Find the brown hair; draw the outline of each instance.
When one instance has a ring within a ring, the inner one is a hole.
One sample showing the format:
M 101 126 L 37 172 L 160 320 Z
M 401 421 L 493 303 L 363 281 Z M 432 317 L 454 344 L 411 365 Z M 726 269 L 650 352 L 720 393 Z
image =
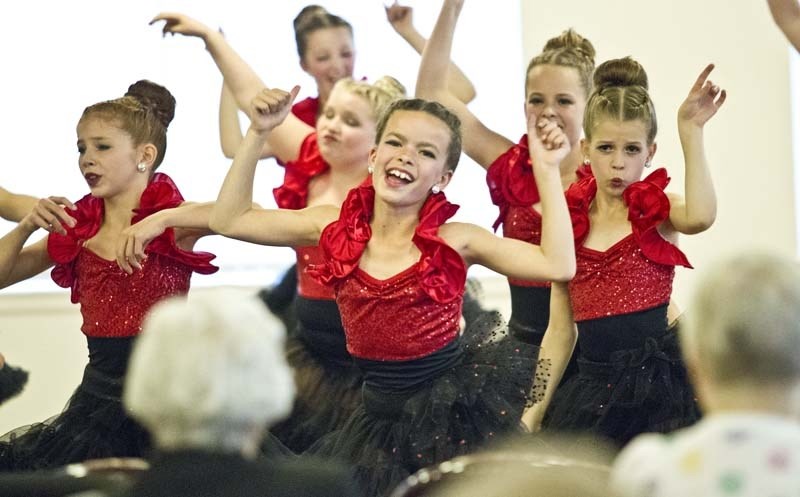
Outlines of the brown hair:
M 461 123 L 459 118 L 445 107 L 437 102 L 414 98 L 397 100 L 390 104 L 380 119 L 377 125 L 376 138 L 376 144 L 380 143 L 388 121 L 392 114 L 398 111 L 414 111 L 426 113 L 438 119 L 448 126 L 450 132 L 450 141 L 447 152 L 446 167 L 451 171 L 455 171 L 460 158 L 462 145 L 461 128 Z
M 334 89 L 339 87 L 351 93 L 363 97 L 368 103 L 372 112 L 372 117 L 377 121 L 392 102 L 406 96 L 406 89 L 401 83 L 391 76 L 384 76 L 372 83 L 369 83 L 365 81 L 355 80 L 349 77 L 341 79 L 334 85 Z
M 595 50 L 591 42 L 570 28 L 559 35 L 547 41 L 541 53 L 531 60 L 526 71 L 526 87 L 530 72 L 535 66 L 548 64 L 577 69 L 587 99 L 592 89 L 592 76 L 594 69 Z
M 340 17 L 330 13 L 323 7 L 318 5 L 307 5 L 298 13 L 293 22 L 298 53 L 301 59 L 304 59 L 307 48 L 308 38 L 313 32 L 321 29 L 343 27 L 349 31 L 351 39 L 353 35 L 353 29 L 349 22 Z
M 644 68 L 636 61 L 630 57 L 609 60 L 597 67 L 594 76 L 594 83 L 595 89 L 588 101 L 584 117 L 583 126 L 586 139 L 591 140 L 592 131 L 601 120 L 608 118 L 620 121 L 642 120 L 647 129 L 647 144 L 653 144 L 657 130 L 657 122 L 654 106 L 648 92 L 648 79 Z
M 166 138 L 166 132 L 169 125 L 174 116 L 176 101 L 170 92 L 162 86 L 147 80 L 140 80 L 130 86 L 123 97 L 94 104 L 86 108 L 81 116 L 81 120 L 91 117 L 105 118 L 116 123 L 119 127 L 130 135 L 135 146 L 145 143 L 152 143 L 157 149 L 157 155 L 154 165 L 154 169 L 160 165 L 165 155 L 167 143 Z

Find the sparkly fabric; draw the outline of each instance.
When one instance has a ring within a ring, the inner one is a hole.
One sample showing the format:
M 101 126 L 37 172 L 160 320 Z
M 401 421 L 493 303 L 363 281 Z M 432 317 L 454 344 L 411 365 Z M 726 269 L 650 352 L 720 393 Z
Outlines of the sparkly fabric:
M 302 121 L 310 126 L 315 127 L 319 108 L 319 97 L 308 97 L 296 103 L 292 107 L 291 112 Z
M 332 287 L 322 284 L 306 272 L 307 267 L 320 264 L 324 262 L 324 255 L 321 249 L 317 246 L 309 246 L 307 247 L 296 247 L 298 284 L 297 291 L 300 296 L 311 299 L 326 300 L 332 301 L 335 297 Z
M 622 194 L 628 206 L 632 232 L 603 252 L 584 247 L 583 243 L 589 231 L 589 207 L 596 194 L 595 177 L 587 177 L 573 184 L 567 192 L 567 202 L 575 230 L 577 271 L 569 286 L 575 321 L 579 322 L 595 318 L 624 314 L 651 308 L 667 303 L 670 299 L 675 265 L 691 267 L 683 253 L 659 234 L 656 227 L 669 216 L 669 201 L 663 190 L 669 180 L 663 167 L 643 180 L 629 185 Z
M 433 301 L 418 284 L 418 263 L 406 270 L 386 280 L 376 280 L 358 268 L 343 282 L 338 291 L 337 295 L 347 339 L 348 350 L 353 356 L 367 359 L 400 361 L 419 358 L 441 348 L 458 336 L 461 311 L 461 298 L 444 304 Z
M 54 281 L 61 286 L 71 288 L 72 303 L 80 303 L 83 320 L 82 331 L 89 337 L 124 337 L 137 335 L 141 330 L 142 319 L 152 305 L 164 297 L 187 292 L 192 271 L 208 275 L 218 269 L 209 263 L 214 257 L 211 253 L 182 251 L 176 244 L 174 230 L 170 228 L 151 242 L 145 250 L 148 255 L 142 269 L 129 276 L 113 261 L 103 259 L 84 247 L 84 243 L 99 231 L 104 213 L 104 204 L 102 199 L 87 195 L 76 203 L 77 209 L 73 214 L 77 222 L 74 228 L 66 227 L 67 235 L 52 233 L 48 236 L 48 254 L 56 264 L 51 274 Z M 184 201 L 170 177 L 157 172 L 140 198 L 140 207 L 134 210 L 132 224 L 157 211 L 178 206 Z
M 412 239 L 421 252 L 420 260 L 409 268 L 386 280 L 377 280 L 358 268 L 359 260 L 371 236 L 370 222 L 374 205 L 374 189 L 368 184 L 352 190 L 342 206 L 339 220 L 324 229 L 320 242 L 328 260 L 322 265 L 310 267 L 308 271 L 319 280 L 336 288 L 337 298 L 347 339 L 348 350 L 353 356 L 378 360 L 407 360 L 417 358 L 439 349 L 458 335 L 462 300 L 466 278 L 466 268 L 462 258 L 437 235 L 438 227 L 453 215 L 458 207 L 448 202 L 442 193 L 430 196 L 420 212 L 420 222 Z M 386 319 L 386 316 L 403 316 L 403 319 Z
M 83 249 L 78 256 L 75 269 L 81 282 L 79 300 L 83 322 L 81 329 L 84 334 L 90 337 L 121 337 L 134 336 L 140 334 L 143 317 L 155 303 L 167 297 L 188 292 L 192 269 L 187 266 L 175 264 L 172 260 L 157 254 L 151 255 L 142 265 L 142 270 L 129 275 L 120 269 L 115 261 L 109 261 L 101 258 L 88 249 Z

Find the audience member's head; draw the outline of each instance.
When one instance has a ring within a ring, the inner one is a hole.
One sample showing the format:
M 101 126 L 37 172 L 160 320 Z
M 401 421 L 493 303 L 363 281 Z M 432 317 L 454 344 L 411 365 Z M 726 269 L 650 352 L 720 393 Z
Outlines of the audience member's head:
M 231 290 L 214 290 L 193 295 L 189 298 L 171 298 L 155 306 L 146 320 L 130 361 L 123 398 L 124 403 L 130 414 L 150 431 L 159 450 L 197 449 L 254 455 L 265 427 L 289 414 L 295 390 L 291 371 L 284 357 L 284 333 L 281 324 L 271 317 L 262 304 L 254 298 Z
M 708 270 L 699 281 L 685 325 L 681 330 L 683 352 L 702 406 L 708 412 L 745 409 L 776 410 L 792 415 L 799 415 L 800 352 L 800 264 L 792 259 L 775 255 L 750 253 L 733 256 L 720 261 Z

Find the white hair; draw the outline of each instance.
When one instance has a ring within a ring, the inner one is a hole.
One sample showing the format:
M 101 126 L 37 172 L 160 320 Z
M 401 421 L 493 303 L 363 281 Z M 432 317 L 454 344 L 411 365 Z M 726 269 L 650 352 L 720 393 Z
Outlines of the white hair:
M 149 430 L 160 448 L 194 447 L 238 451 L 267 425 L 288 415 L 292 407 L 295 390 L 292 373 L 284 357 L 284 329 L 256 298 L 229 290 L 210 290 L 188 298 L 172 298 L 155 305 L 146 319 L 130 360 L 122 401 L 130 414 Z
M 690 361 L 701 362 L 710 379 L 718 384 L 793 384 L 800 380 L 800 264 L 795 260 L 771 254 L 745 253 L 728 258 L 717 263 L 699 281 L 685 324 L 681 329 L 681 340 L 684 353 Z

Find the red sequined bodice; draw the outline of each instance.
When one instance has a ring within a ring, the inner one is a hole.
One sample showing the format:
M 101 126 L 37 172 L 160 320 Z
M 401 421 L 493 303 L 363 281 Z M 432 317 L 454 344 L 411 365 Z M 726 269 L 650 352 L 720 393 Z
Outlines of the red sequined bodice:
M 116 262 L 104 259 L 87 249 L 83 249 L 78 256 L 75 265 L 76 274 L 80 281 L 78 299 L 83 320 L 81 329 L 84 334 L 91 337 L 125 337 L 139 335 L 143 318 L 153 305 L 164 298 L 178 294 L 188 293 L 192 268 L 160 255 L 152 254 L 142 265 L 142 270 L 129 275 L 120 269 Z
M 144 251 L 149 255 L 141 270 L 128 275 L 118 267 L 117 262 L 104 259 L 84 247 L 85 242 L 93 237 L 101 228 L 104 212 L 104 204 L 102 199 L 87 195 L 76 203 L 77 210 L 69 213 L 77 220 L 74 228 L 66 227 L 67 235 L 52 233 L 48 237 L 47 247 L 49 256 L 56 264 L 51 273 L 53 280 L 60 286 L 70 288 L 72 303 L 80 303 L 83 320 L 82 331 L 89 337 L 125 337 L 137 335 L 141 330 L 142 319 L 153 304 L 167 296 L 188 292 L 191 273 L 211 274 L 218 269 L 209 263 L 214 257 L 211 253 L 182 251 L 176 244 L 173 228 L 168 229 L 149 244 Z M 183 198 L 169 177 L 161 173 L 156 173 L 140 198 L 140 207 L 134 211 L 133 224 L 157 211 L 178 206 L 183 202 Z
M 319 242 L 326 259 L 324 264 L 308 268 L 309 273 L 322 282 L 334 286 L 347 341 L 348 351 L 355 357 L 373 360 L 409 360 L 419 358 L 436 351 L 457 337 L 466 275 L 466 267 L 460 255 L 437 235 L 439 226 L 455 214 L 458 207 L 448 202 L 442 193 L 430 196 L 421 210 L 413 241 L 421 253 L 419 261 L 404 271 L 386 280 L 377 280 L 358 268 L 359 260 L 371 237 L 370 222 L 374 205 L 374 189 L 369 185 L 363 185 L 351 191 L 342 206 L 339 219 L 325 228 Z
M 325 260 L 324 254 L 318 246 L 295 247 L 297 264 L 298 282 L 298 294 L 306 298 L 321 300 L 335 300 L 334 292 L 332 287 L 321 283 L 313 277 L 307 271 L 307 267 L 322 264 Z
M 669 182 L 666 170 L 662 168 L 655 171 L 643 180 L 630 184 L 622 194 L 628 208 L 628 217 L 633 232 L 603 252 L 583 247 L 589 231 L 589 208 L 597 192 L 595 177 L 583 178 L 571 186 L 567 193 L 567 201 L 572 219 L 576 242 L 577 271 L 569 287 L 575 322 L 597 318 L 625 314 L 648 309 L 668 303 L 670 299 L 675 265 L 691 266 L 683 253 L 675 246 L 663 238 L 657 230 L 660 223 L 667 219 L 670 207 L 669 200 L 663 190 Z

